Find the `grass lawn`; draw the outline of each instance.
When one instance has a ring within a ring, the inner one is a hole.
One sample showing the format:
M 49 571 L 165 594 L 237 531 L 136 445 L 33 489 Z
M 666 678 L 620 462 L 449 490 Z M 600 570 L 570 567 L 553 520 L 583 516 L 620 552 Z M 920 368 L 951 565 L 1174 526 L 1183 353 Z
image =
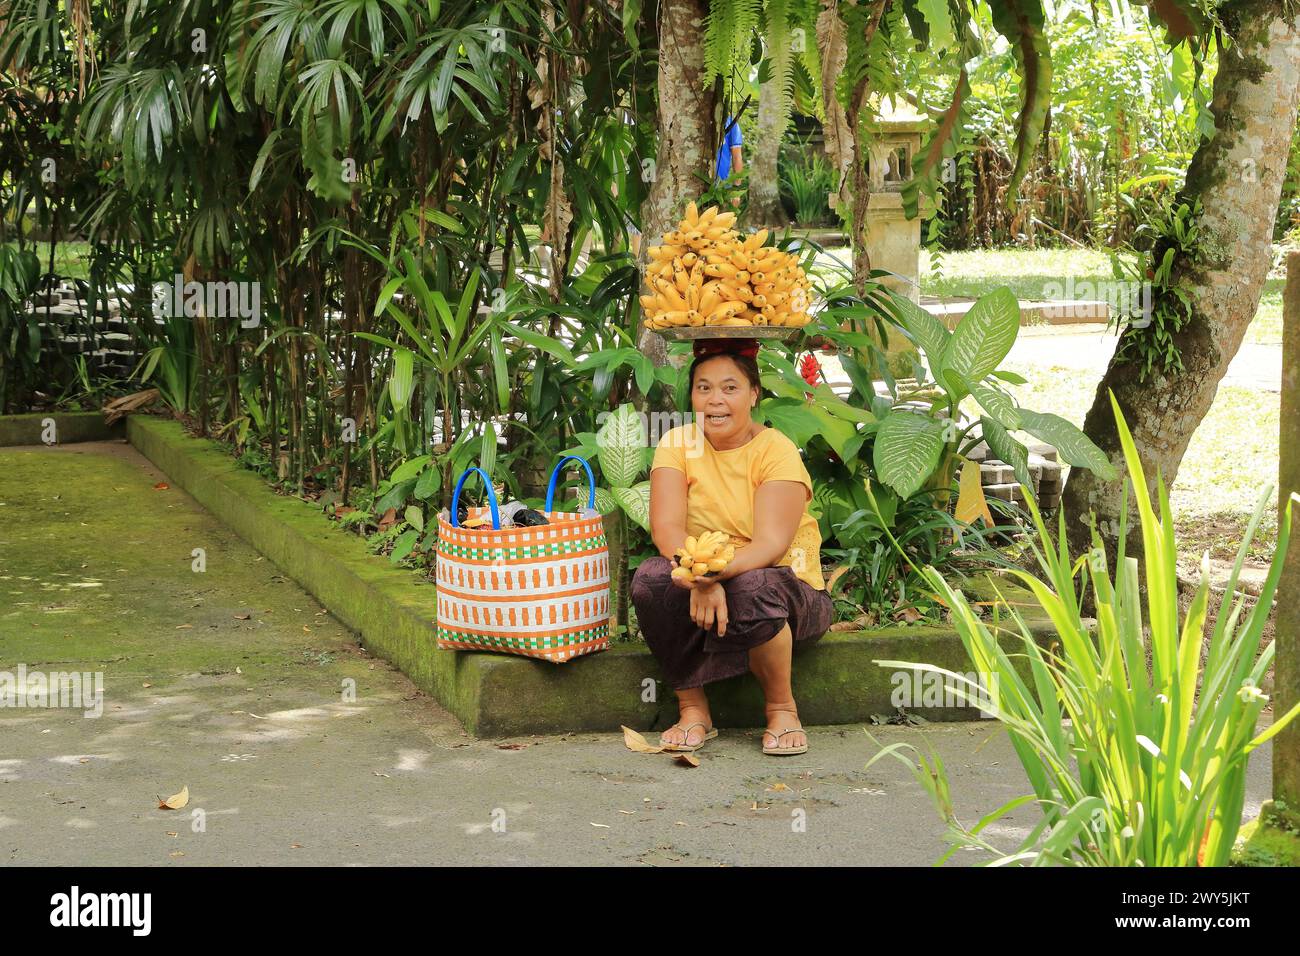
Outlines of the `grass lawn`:
M 1109 254 L 1102 250 L 1050 249 L 1001 249 L 944 253 L 938 276 L 928 275 L 931 254 L 922 249 L 920 265 L 921 285 L 925 295 L 978 296 L 1004 285 L 1010 287 L 1018 298 L 1039 300 L 1064 297 L 1061 290 L 1069 291 L 1068 282 L 1114 280 Z M 1281 345 L 1281 332 L 1283 277 L 1266 279 L 1259 308 L 1244 338 L 1245 343 Z M 1081 297 L 1076 288 L 1074 297 Z
M 1193 436 L 1171 492 L 1171 504 L 1183 552 L 1198 554 L 1207 548 L 1215 558 L 1232 559 L 1247 522 L 1264 487 L 1277 481 L 1279 446 L 1279 395 L 1235 386 L 1221 386 L 1210 411 Z M 1081 426 L 1094 397 L 1099 376 L 1087 370 L 1011 364 L 1006 367 L 1028 378 L 1030 383 L 1015 389 L 1017 401 L 1029 409 L 1054 412 Z M 1268 514 L 1251 554 L 1264 559 L 1270 557 L 1277 538 L 1275 513 Z
M 90 244 L 85 242 L 59 242 L 55 250 L 54 272 L 65 278 L 89 279 L 90 259 Z M 39 257 L 41 272 L 49 271 L 50 244 L 45 242 L 32 243 Z

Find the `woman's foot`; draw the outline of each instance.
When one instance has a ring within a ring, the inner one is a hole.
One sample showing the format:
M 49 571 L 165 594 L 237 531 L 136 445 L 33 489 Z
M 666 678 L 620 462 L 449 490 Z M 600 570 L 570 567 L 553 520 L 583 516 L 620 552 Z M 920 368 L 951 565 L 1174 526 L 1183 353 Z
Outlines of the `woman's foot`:
M 762 738 L 764 751 L 807 749 L 807 735 L 801 728 L 801 723 L 793 704 L 778 708 L 766 707 L 767 727 Z
M 679 710 L 680 715 L 678 723 L 664 731 L 660 739 L 660 745 L 678 747 L 696 747 L 702 744 L 708 732 L 712 730 L 711 715 L 706 707 L 682 704 Z

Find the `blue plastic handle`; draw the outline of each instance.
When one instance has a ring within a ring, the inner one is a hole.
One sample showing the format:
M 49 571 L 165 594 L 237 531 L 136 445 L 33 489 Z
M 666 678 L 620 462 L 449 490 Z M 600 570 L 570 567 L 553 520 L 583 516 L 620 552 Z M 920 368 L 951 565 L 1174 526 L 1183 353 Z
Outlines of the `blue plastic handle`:
M 463 485 L 473 472 L 479 474 L 482 478 L 489 497 L 489 502 L 494 530 L 500 530 L 500 519 L 498 503 L 490 478 L 483 470 L 477 467 L 470 467 L 463 472 L 456 484 L 453 494 L 450 511 L 449 522 L 453 527 L 460 527 L 458 520 L 458 510 L 459 498 Z
M 596 500 L 596 486 L 593 472 L 587 460 L 579 456 L 570 455 L 561 459 L 552 472 L 548 486 L 545 507 L 547 514 L 552 511 L 553 500 L 556 487 L 562 467 L 571 460 L 580 462 L 586 470 L 589 480 L 589 499 L 588 508 L 594 509 Z

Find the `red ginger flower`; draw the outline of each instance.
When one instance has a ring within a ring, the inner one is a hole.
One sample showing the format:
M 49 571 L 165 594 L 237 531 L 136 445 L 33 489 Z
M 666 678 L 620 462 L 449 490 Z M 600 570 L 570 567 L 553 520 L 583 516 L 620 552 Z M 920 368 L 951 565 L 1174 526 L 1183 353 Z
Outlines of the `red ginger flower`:
M 800 365 L 800 375 L 808 384 L 814 386 L 818 384 L 820 377 L 821 368 L 819 362 L 813 353 L 809 352 L 805 356 Z

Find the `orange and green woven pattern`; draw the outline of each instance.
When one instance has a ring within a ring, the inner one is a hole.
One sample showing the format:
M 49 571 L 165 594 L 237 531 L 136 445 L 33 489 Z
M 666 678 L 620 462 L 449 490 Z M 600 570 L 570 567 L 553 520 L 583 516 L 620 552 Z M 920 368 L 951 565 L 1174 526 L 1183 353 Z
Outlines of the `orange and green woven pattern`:
M 576 513 L 550 512 L 548 525 L 498 530 L 457 528 L 440 520 L 437 553 L 437 644 L 444 649 L 487 650 L 541 658 L 558 663 L 609 647 L 609 563 L 607 543 L 601 518 L 585 519 Z M 471 518 L 484 512 L 480 507 L 470 511 Z

